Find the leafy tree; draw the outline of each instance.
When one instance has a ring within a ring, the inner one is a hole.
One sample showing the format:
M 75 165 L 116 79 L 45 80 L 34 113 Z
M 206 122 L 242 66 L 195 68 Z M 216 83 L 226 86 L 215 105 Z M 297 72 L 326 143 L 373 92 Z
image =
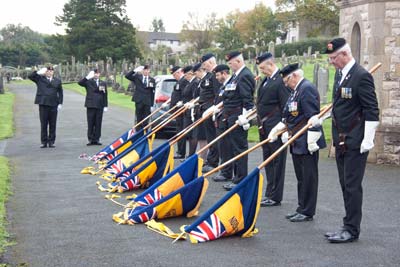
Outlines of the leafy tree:
M 224 51 L 229 51 L 241 49 L 244 45 L 244 44 L 241 38 L 241 34 L 236 27 L 237 22 L 240 16 L 240 11 L 235 11 L 237 12 L 232 12 L 228 14 L 225 18 L 218 20 L 218 28 L 216 34 L 216 41 L 219 45 L 220 48 Z
M 155 32 L 165 32 L 165 29 L 163 21 L 161 18 L 157 19 L 158 18 L 153 18 L 152 25 L 150 28 L 150 31 Z
M 307 33 L 307 37 L 317 37 L 327 32 L 331 35 L 337 35 L 339 27 L 339 10 L 334 0 L 276 0 L 277 11 L 276 14 L 277 18 L 280 23 L 283 32 L 287 32 L 289 26 L 294 22 L 301 22 L 306 23 L 309 27 Z
M 7 45 L 20 44 L 28 44 L 35 43 L 42 44 L 44 43 L 43 38 L 43 36 L 39 33 L 32 30 L 28 27 L 27 26 L 23 26 L 20 24 L 16 25 L 12 24 L 9 24 L 0 30 L 0 34 L 2 37 L 2 42 Z
M 199 19 L 198 15 L 193 13 L 189 13 L 189 19 L 183 24 L 182 29 L 180 36 L 182 41 L 188 41 L 193 45 L 193 49 L 195 53 L 200 53 L 204 50 L 210 48 L 212 44 L 215 40 L 215 36 L 217 28 L 217 22 L 216 15 L 217 14 L 213 13 L 208 16 L 202 21 Z
M 89 56 L 94 60 L 103 60 L 110 56 L 115 61 L 127 58 L 133 59 L 141 56 L 135 37 L 136 31 L 126 14 L 125 8 L 126 4 L 126 0 L 71 0 L 63 6 L 63 15 L 56 17 L 56 25 L 66 25 L 66 35 L 65 39 L 68 49 L 68 53 L 75 56 L 78 60 L 84 60 Z
M 248 45 L 253 45 L 259 48 L 263 48 L 267 47 L 270 41 L 275 41 L 278 34 L 277 31 L 277 22 L 273 13 L 271 9 L 267 7 L 262 3 L 259 3 L 255 5 L 254 9 L 248 11 L 240 14 L 236 26 L 237 30 L 241 33 L 241 37 L 243 42 Z

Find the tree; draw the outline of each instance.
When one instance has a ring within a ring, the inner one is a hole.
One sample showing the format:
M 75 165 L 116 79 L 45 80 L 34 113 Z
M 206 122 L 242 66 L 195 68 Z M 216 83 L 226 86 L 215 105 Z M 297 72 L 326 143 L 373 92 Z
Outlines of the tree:
M 161 18 L 157 19 L 158 18 L 153 18 L 152 25 L 150 28 L 150 31 L 153 32 L 165 32 L 165 29 L 163 21 Z
M 263 49 L 267 47 L 270 41 L 274 41 L 278 35 L 277 30 L 278 25 L 274 15 L 271 9 L 266 7 L 263 3 L 259 3 L 255 5 L 254 9 L 248 11 L 240 14 L 236 26 L 237 30 L 241 33 L 241 37 L 243 42 L 248 45 L 253 45 L 259 48 Z
M 20 24 L 16 25 L 12 24 L 9 24 L 0 30 L 0 34 L 3 38 L 2 42 L 5 44 L 9 45 L 18 44 L 31 44 L 33 43 L 42 44 L 44 43 L 43 38 L 43 36 L 39 33 L 32 30 L 28 27 L 27 26 L 23 26 Z
M 331 35 L 337 35 L 339 27 L 339 10 L 334 0 L 276 0 L 277 12 L 277 18 L 280 23 L 283 32 L 287 32 L 288 27 L 294 22 L 301 22 L 305 23 L 309 26 L 307 32 L 307 37 L 317 37 L 327 32 Z
M 236 25 L 241 13 L 238 11 L 232 12 L 227 15 L 225 19 L 220 19 L 218 22 L 218 28 L 216 34 L 216 41 L 219 45 L 220 49 L 224 51 L 229 51 L 238 50 L 242 48 L 244 44 L 241 38 L 241 34 L 236 27 Z
M 216 15 L 217 14 L 213 13 L 208 16 L 201 22 L 197 14 L 189 13 L 189 19 L 183 24 L 182 29 L 180 36 L 182 41 L 186 41 L 190 42 L 193 46 L 194 52 L 199 53 L 203 52 L 201 50 L 209 49 L 215 40 L 215 35 L 217 28 L 217 24 Z
M 125 8 L 126 4 L 126 0 L 71 0 L 63 6 L 63 15 L 56 17 L 56 24 L 59 25 L 65 24 L 66 28 L 66 35 L 65 39 L 69 54 L 74 56 L 79 60 L 84 60 L 89 56 L 94 60 L 104 60 L 109 57 L 116 61 L 126 58 L 132 59 L 141 56 L 136 40 L 136 31 L 126 14 Z

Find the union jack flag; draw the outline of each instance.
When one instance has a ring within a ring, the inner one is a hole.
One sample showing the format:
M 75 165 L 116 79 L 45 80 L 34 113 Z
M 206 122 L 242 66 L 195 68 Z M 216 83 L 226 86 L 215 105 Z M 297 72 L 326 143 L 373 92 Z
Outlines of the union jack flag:
M 138 176 L 139 175 L 134 175 L 133 177 L 129 175 L 125 181 L 123 179 L 120 183 L 120 186 L 123 187 L 124 191 L 129 191 L 135 189 L 140 188 L 142 185 Z
M 193 230 L 189 232 L 190 236 L 195 239 L 199 242 L 204 242 L 214 240 L 221 237 L 226 233 L 225 228 L 215 213 L 212 213 L 209 218 L 205 220 L 201 223 Z
M 143 206 L 150 205 L 161 199 L 163 197 L 161 193 L 158 189 L 154 189 L 152 193 L 148 193 L 148 194 L 144 196 L 144 198 L 138 201 L 137 200 L 138 205 Z
M 141 208 L 140 206 L 130 210 L 128 214 L 129 218 L 129 221 L 132 223 L 144 223 L 150 220 L 155 218 L 157 213 L 155 208 L 151 209 L 147 209 L 147 206 L 146 209 L 144 211 L 136 215 L 133 215 L 133 213 L 137 213 Z
M 124 168 L 123 162 L 120 160 L 117 161 L 108 168 L 107 167 L 106 172 L 110 173 L 111 174 L 116 174 L 122 171 Z

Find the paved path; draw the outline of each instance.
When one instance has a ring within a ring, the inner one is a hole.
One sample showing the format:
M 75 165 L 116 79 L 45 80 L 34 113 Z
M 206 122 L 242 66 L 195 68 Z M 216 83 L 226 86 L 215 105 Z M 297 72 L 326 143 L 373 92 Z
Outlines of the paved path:
M 9 230 L 18 242 L 5 254 L 5 260 L 13 265 L 26 263 L 30 266 L 192 266 L 388 266 L 398 266 L 400 262 L 400 203 L 399 199 L 400 185 L 399 167 L 368 165 L 364 185 L 364 212 L 360 242 L 341 245 L 327 244 L 322 233 L 340 227 L 343 214 L 343 203 L 338 183 L 335 162 L 330 159 L 321 159 L 319 196 L 315 221 L 306 223 L 291 223 L 284 219 L 285 214 L 294 210 L 297 202 L 295 178 L 290 156 L 288 161 L 284 200 L 281 207 L 262 208 L 257 223 L 260 232 L 255 237 L 246 239 L 235 237 L 194 245 L 187 241 L 172 245 L 169 239 L 148 230 L 142 225 L 130 226 L 117 225 L 111 219 L 112 214 L 121 210 L 116 205 L 104 199 L 95 186 L 96 177 L 79 174 L 82 167 L 87 166 L 87 162 L 78 159 L 78 155 L 83 152 L 95 153 L 98 148 L 86 147 L 86 122 L 83 96 L 65 90 L 64 107 L 58 118 L 56 149 L 40 149 L 38 109 L 33 103 L 34 86 L 10 85 L 16 96 L 15 112 L 16 136 L 6 142 L 5 154 L 11 161 L 15 169 L 12 178 L 12 189 L 14 193 L 8 203 Z M 102 143 L 108 143 L 129 127 L 133 115 L 127 110 L 111 106 L 103 121 Z M 210 187 L 200 210 L 203 211 L 212 205 L 225 193 L 220 185 L 210 180 Z M 193 219 L 175 218 L 163 221 L 175 231 L 183 224 L 189 224 Z M 261 151 L 255 151 L 250 156 L 250 170 L 261 161 Z

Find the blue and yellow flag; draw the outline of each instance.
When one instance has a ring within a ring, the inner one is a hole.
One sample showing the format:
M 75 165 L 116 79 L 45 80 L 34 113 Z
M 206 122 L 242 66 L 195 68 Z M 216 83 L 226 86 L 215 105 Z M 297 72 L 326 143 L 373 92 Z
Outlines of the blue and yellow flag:
M 201 203 L 208 186 L 208 181 L 203 177 L 195 179 L 189 183 L 165 197 L 148 206 L 138 206 L 134 208 L 128 208 L 123 212 L 114 215 L 113 218 L 115 222 L 122 223 L 135 224 L 140 223 L 144 223 L 152 219 L 161 219 L 186 215 L 187 217 L 196 216 Z
M 120 154 L 108 162 L 104 169 L 107 173 L 116 174 L 122 171 L 126 168 L 133 164 L 141 158 L 146 155 L 151 151 L 151 138 L 144 136 L 130 147 L 126 149 Z
M 263 187 L 263 178 L 258 168 L 257 168 L 247 176 L 235 187 L 229 192 L 213 206 L 194 222 L 190 225 L 182 228 L 188 234 L 192 243 L 211 241 L 224 236 L 237 235 L 244 237 L 250 237 L 257 232 L 255 225 L 259 210 Z
M 174 158 L 173 160 L 174 151 L 173 147 L 167 141 L 165 144 L 156 149 L 158 153 L 151 153 L 143 158 L 140 164 L 133 168 L 130 175 L 128 177 L 123 171 L 123 176 L 126 176 L 126 177 L 119 177 L 120 181 L 118 187 L 118 191 L 121 192 L 132 190 L 138 188 L 146 188 L 157 182 L 174 168 Z
M 155 183 L 150 187 L 133 199 L 134 203 L 141 206 L 145 206 L 150 205 L 173 192 L 181 188 L 196 178 L 202 176 L 201 169 L 202 171 L 203 160 L 199 158 L 197 154 L 194 154 L 180 165 L 162 178 Z
M 92 156 L 91 160 L 95 161 L 99 160 L 103 158 L 109 154 L 129 140 L 136 135 L 138 135 L 138 137 L 143 136 L 143 131 L 135 132 L 135 128 L 131 128 L 110 144 L 106 146 L 100 151 Z

